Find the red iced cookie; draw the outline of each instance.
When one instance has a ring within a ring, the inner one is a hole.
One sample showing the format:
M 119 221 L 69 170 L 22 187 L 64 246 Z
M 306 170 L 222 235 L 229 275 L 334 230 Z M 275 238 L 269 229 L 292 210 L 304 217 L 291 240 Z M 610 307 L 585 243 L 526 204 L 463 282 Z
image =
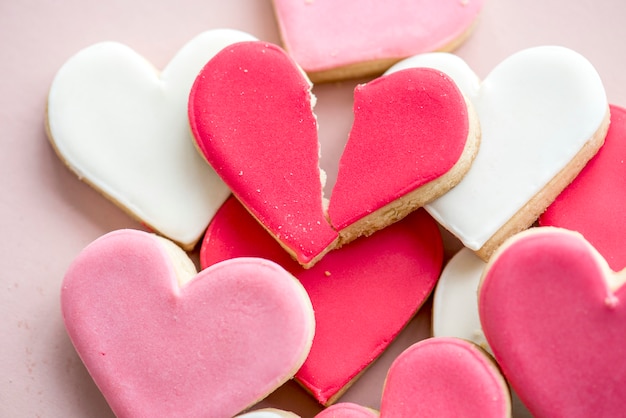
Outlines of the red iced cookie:
M 207 160 L 245 206 L 299 263 L 306 266 L 314 264 L 329 250 L 362 235 L 368 235 L 405 216 L 411 211 L 444 193 L 461 180 L 475 156 L 479 139 L 477 120 L 456 85 L 438 70 L 415 68 L 398 72 L 357 87 L 355 94 L 355 121 L 339 167 L 337 182 L 329 204 L 328 222 L 323 203 L 316 120 L 312 110 L 313 101 L 308 80 L 287 54 L 275 45 L 259 42 L 243 42 L 226 48 L 209 61 L 196 80 L 190 95 L 189 108 L 190 123 L 197 145 Z
M 626 246 L 624 242 L 626 235 L 626 216 L 624 212 L 626 206 L 626 109 L 611 104 L 611 123 L 603 146 L 568 187 L 560 194 L 539 219 L 539 225 L 561 227 L 580 232 L 606 259 L 613 270 L 620 270 L 626 267 Z
M 243 256 L 257 256 L 276 261 L 297 277 L 308 292 L 316 314 L 316 333 L 309 356 L 295 377 L 323 404 L 332 403 L 371 362 L 379 356 L 415 313 L 432 291 L 441 270 L 443 253 L 441 237 L 436 223 L 422 209 L 370 237 L 353 242 L 331 253 L 310 269 L 304 269 L 287 255 L 280 247 L 246 211 L 236 199 L 230 198 L 217 212 L 207 231 L 200 253 L 201 266 L 206 267 L 229 258 Z

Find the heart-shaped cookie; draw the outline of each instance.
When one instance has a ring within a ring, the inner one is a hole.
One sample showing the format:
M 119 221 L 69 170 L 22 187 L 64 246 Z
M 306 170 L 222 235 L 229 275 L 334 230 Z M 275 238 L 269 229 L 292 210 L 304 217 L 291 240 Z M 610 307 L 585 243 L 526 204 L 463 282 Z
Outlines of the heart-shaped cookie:
M 143 58 L 127 46 L 112 42 L 99 43 L 82 50 L 68 60 L 57 73 L 49 91 L 47 107 L 47 129 L 51 143 L 59 156 L 77 176 L 95 188 L 141 222 L 178 243 L 186 249 L 192 248 L 201 237 L 213 214 L 229 194 L 228 189 L 196 152 L 189 132 L 186 105 L 191 86 L 197 74 L 206 61 L 225 46 L 235 42 L 255 39 L 248 34 L 231 30 L 215 30 L 200 34 L 184 46 L 161 73 Z
M 196 274 L 194 265 L 181 249 L 170 241 L 142 231 L 120 230 L 105 235 L 87 246 L 72 263 L 64 279 L 61 295 L 62 312 L 67 332 L 85 366 L 117 416 L 174 416 L 231 417 L 264 397 L 293 376 L 308 354 L 314 331 L 313 311 L 307 293 L 295 278 L 275 263 L 257 258 L 243 258 L 226 261 Z
M 486 269 L 479 292 L 479 313 L 485 335 L 504 374 L 532 414 L 537 417 L 615 417 L 623 415 L 623 401 L 626 397 L 626 364 L 624 360 L 624 345 L 626 341 L 626 315 L 624 275 L 613 273 L 604 259 L 579 233 L 552 227 L 539 227 L 525 231 L 508 240 L 493 256 Z
M 396 61 L 415 54 L 437 50 L 452 50 L 465 39 L 483 5 L 483 0 L 451 1 L 429 0 L 403 0 L 390 3 L 375 1 L 341 1 L 323 0 L 307 1 L 273 0 L 274 6 L 284 46 L 315 82 L 377 74 L 383 71 Z
M 432 67 L 447 73 L 473 103 L 479 117 L 482 133 L 480 149 L 470 169 L 461 182 L 452 190 L 426 206 L 427 211 L 471 249 L 487 260 L 492 252 L 508 237 L 530 226 L 554 199 L 571 181 L 602 144 L 608 127 L 609 107 L 601 79 L 590 62 L 579 54 L 567 48 L 552 46 L 543 46 L 523 50 L 506 59 L 493 69 L 482 83 L 465 62 L 455 55 L 443 53 L 422 54 L 405 60 L 390 69 L 388 73 L 414 67 Z
M 297 277 L 308 292 L 316 315 L 316 334 L 308 357 L 295 377 L 321 404 L 330 404 L 378 357 L 420 307 L 432 291 L 441 270 L 443 251 L 439 229 L 433 219 L 424 210 L 418 210 L 399 222 L 369 237 L 355 241 L 329 254 L 310 269 L 304 269 L 287 254 L 246 211 L 235 198 L 230 198 L 218 211 L 208 228 L 200 252 L 201 266 L 206 267 L 231 257 L 252 256 L 263 257 L 277 262 Z
M 611 123 L 603 146 L 568 187 L 564 190 L 539 218 L 539 224 L 543 226 L 557 226 L 580 232 L 603 256 L 613 270 L 617 271 L 626 267 L 626 252 L 623 242 L 626 235 L 626 224 L 623 212 L 626 207 L 626 163 L 626 108 L 611 105 Z
M 360 235 L 367 235 L 403 217 L 411 211 L 445 192 L 459 182 L 476 154 L 480 135 L 477 121 L 456 85 L 441 72 L 428 69 L 411 69 L 356 88 L 355 121 L 339 167 L 337 182 L 330 200 L 327 219 L 323 203 L 319 164 L 319 146 L 309 82 L 289 56 L 277 46 L 260 42 L 244 42 L 226 48 L 209 61 L 199 75 L 191 91 L 189 105 L 190 125 L 199 148 L 207 160 L 246 207 L 298 262 L 306 266 L 314 264 L 330 249 L 348 242 Z
M 406 349 L 392 364 L 387 375 L 383 391 L 380 412 L 380 417 L 429 417 L 454 418 L 458 417 L 495 418 L 506 418 L 511 416 L 511 402 L 507 384 L 492 359 L 477 346 L 465 340 L 448 337 L 438 337 L 423 340 Z

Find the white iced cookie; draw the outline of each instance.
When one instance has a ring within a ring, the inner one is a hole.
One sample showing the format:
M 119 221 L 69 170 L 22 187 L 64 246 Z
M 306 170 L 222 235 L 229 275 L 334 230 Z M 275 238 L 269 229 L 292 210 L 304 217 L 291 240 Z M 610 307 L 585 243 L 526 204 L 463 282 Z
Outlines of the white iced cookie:
M 486 265 L 475 253 L 466 248 L 462 248 L 459 252 L 452 257 L 443 270 L 435 290 L 433 300 L 432 329 L 434 337 L 456 337 L 471 341 L 489 351 L 488 345 L 481 326 L 478 311 L 477 292 L 481 277 Z
M 272 408 L 268 408 L 264 409 L 261 409 L 243 414 L 244 415 L 238 415 L 237 418 L 299 418 L 299 416 L 291 412 Z
M 480 119 L 482 138 L 478 154 L 466 176 L 455 188 L 426 206 L 427 211 L 485 261 L 507 237 L 530 226 L 554 199 L 572 180 L 603 143 L 609 123 L 609 111 L 607 99 L 601 79 L 591 63 L 581 55 L 567 48 L 555 46 L 543 46 L 524 50 L 511 56 L 495 67 L 482 83 L 465 62 L 454 54 L 434 53 L 414 56 L 399 63 L 390 69 L 388 73 L 411 67 L 432 67 L 447 73 L 472 101 Z
M 47 106 L 47 129 L 50 140 L 58 155 L 75 174 L 144 224 L 189 250 L 196 244 L 213 215 L 229 194 L 227 188 L 197 152 L 190 134 L 187 115 L 187 104 L 190 88 L 199 71 L 213 55 L 229 44 L 256 39 L 247 33 L 227 29 L 204 32 L 187 43 L 161 72 L 126 45 L 113 42 L 98 43 L 78 52 L 59 69 L 50 88 Z

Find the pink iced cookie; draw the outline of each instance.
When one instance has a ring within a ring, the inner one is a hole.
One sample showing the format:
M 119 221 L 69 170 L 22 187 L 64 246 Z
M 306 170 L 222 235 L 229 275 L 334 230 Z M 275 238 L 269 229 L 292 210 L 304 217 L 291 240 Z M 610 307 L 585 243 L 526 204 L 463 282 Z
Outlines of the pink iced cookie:
M 324 210 L 316 119 L 313 113 L 309 82 L 287 54 L 275 45 L 259 42 L 244 42 L 225 48 L 204 67 L 192 89 L 189 104 L 190 125 L 199 148 L 207 160 L 246 207 L 299 263 L 310 267 L 328 251 L 361 235 L 368 235 L 401 218 L 416 208 L 444 193 L 460 181 L 477 152 L 479 137 L 477 121 L 455 84 L 441 72 L 427 69 L 412 69 L 357 87 L 355 94 L 355 122 L 341 160 L 336 185 L 329 204 L 329 222 Z
M 356 404 L 346 402 L 333 405 L 316 415 L 315 418 L 378 418 L 380 414 L 376 411 Z
M 81 359 L 117 416 L 175 416 L 230 417 L 258 401 L 293 376 L 307 356 L 313 336 L 314 322 L 311 304 L 302 286 L 280 266 L 266 260 L 247 258 L 226 261 L 197 274 L 191 261 L 182 250 L 171 242 L 148 233 L 132 230 L 120 230 L 105 235 L 86 247 L 73 262 L 65 277 L 61 294 L 62 312 L 67 331 Z
M 274 0 L 274 5 L 281 34 L 285 47 L 315 82 L 369 75 L 380 73 L 400 59 L 419 53 L 437 50 L 452 50 L 465 40 L 483 5 L 483 0 L 446 1 L 434 0 L 402 0 L 391 3 L 372 0 L 364 1 L 344 1 L 320 0 L 308 1 Z
M 511 417 L 511 405 L 507 384 L 492 359 L 477 346 L 465 340 L 449 337 L 438 337 L 420 341 L 407 349 L 393 362 L 387 375 L 382 397 L 380 417 L 422 417 L 455 418 L 459 417 L 494 418 Z
M 533 415 L 539 417 L 615 417 L 624 415 L 623 401 L 626 397 L 626 364 L 624 360 L 624 344 L 626 340 L 626 306 L 622 301 L 625 297 L 624 276 L 612 272 L 604 259 L 579 233 L 552 227 L 540 227 L 523 232 L 508 240 L 494 255 L 487 267 L 479 293 L 479 311 L 484 333 L 503 372 L 521 399 Z
M 604 145 L 574 180 L 556 199 L 547 209 L 539 219 L 539 224 L 543 226 L 557 226 L 580 232 L 606 259 L 612 269 L 617 271 L 626 267 L 626 248 L 623 241 L 626 236 L 626 224 L 623 212 L 626 207 L 626 158 L 626 109 L 611 104 L 610 111 L 611 121 Z
M 367 238 L 355 241 L 329 254 L 310 269 L 304 269 L 287 254 L 246 211 L 236 199 L 230 198 L 217 212 L 207 231 L 200 252 L 201 266 L 206 267 L 231 257 L 257 256 L 276 261 L 297 277 L 308 292 L 316 314 L 316 333 L 308 358 L 295 377 L 322 405 L 334 402 L 371 362 L 378 357 L 420 307 L 431 292 L 441 271 L 443 252 L 441 237 L 436 223 L 421 209 L 399 222 Z

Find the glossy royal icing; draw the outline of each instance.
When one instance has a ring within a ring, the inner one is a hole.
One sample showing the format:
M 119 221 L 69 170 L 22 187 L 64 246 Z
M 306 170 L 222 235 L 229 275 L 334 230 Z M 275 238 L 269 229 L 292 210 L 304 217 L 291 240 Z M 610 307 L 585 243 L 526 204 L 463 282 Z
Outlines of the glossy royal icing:
M 398 356 L 389 369 L 384 386 L 380 411 L 380 417 L 431 417 L 454 418 L 458 417 L 493 418 L 506 418 L 511 416 L 511 402 L 507 384 L 495 363 L 488 355 L 475 345 L 463 339 L 447 337 L 438 337 L 423 340 L 411 346 Z
M 479 292 L 479 312 L 484 332 L 502 371 L 530 412 L 536 417 L 563 416 L 577 418 L 596 416 L 610 417 L 623 415 L 623 400 L 626 396 L 626 365 L 623 360 L 623 348 L 626 332 L 626 305 L 622 302 L 625 297 L 624 276 L 612 272 L 603 258 L 579 233 L 553 227 L 538 227 L 525 231 L 508 240 L 494 255 L 486 269 Z
M 97 189 L 143 223 L 189 249 L 200 239 L 213 214 L 229 194 L 228 189 L 196 152 L 189 132 L 186 104 L 191 86 L 198 72 L 209 58 L 228 44 L 255 38 L 242 32 L 231 30 L 213 30 L 201 34 L 189 41 L 160 73 L 148 62 L 127 46 L 113 42 L 103 42 L 86 48 L 72 57 L 59 69 L 50 88 L 47 107 L 47 126 L 51 142 L 60 157 L 77 176 Z
M 382 72 L 394 62 L 415 54 L 437 50 L 452 50 L 463 40 L 482 8 L 483 0 L 450 1 L 430 0 L 397 0 L 391 8 L 388 3 L 371 0 L 335 2 L 331 0 L 302 1 L 274 0 L 274 6 L 284 46 L 314 81 L 325 80 L 337 77 L 369 75 Z M 333 76 L 328 72 L 340 71 Z
M 553 196 L 542 197 L 540 204 L 528 204 L 547 187 L 585 146 L 594 135 L 603 138 L 608 124 L 608 104 L 602 81 L 591 63 L 581 55 L 567 48 L 554 46 L 541 46 L 521 51 L 500 62 L 482 82 L 462 59 L 452 54 L 436 53 L 419 55 L 398 63 L 389 72 L 414 67 L 430 67 L 439 69 L 449 75 L 472 102 L 478 114 L 482 132 L 480 149 L 470 169 L 461 182 L 448 193 L 425 206 L 428 212 L 472 250 L 478 251 L 504 227 L 515 216 L 522 215 L 511 231 L 505 231 L 505 236 L 530 226 L 552 200 Z M 583 161 L 577 165 L 582 169 Z
M 557 226 L 580 232 L 605 258 L 613 270 L 617 271 L 626 267 L 626 253 L 624 243 L 626 228 L 624 213 L 626 206 L 626 163 L 626 109 L 611 104 L 611 123 L 603 146 L 568 187 L 561 193 L 539 218 L 539 224 L 543 226 Z
M 434 337 L 457 337 L 473 342 L 485 350 L 489 350 L 480 322 L 478 311 L 477 291 L 486 263 L 467 248 L 463 248 L 446 263 L 438 282 L 433 295 L 432 331 Z
M 77 256 L 66 273 L 61 292 L 61 304 L 64 323 L 74 347 L 117 417 L 156 416 L 217 417 L 233 416 L 263 398 L 293 376 L 307 356 L 314 333 L 314 315 L 307 293 L 296 279 L 275 263 L 257 258 L 243 258 L 225 261 L 196 274 L 193 264 L 183 251 L 171 242 L 148 233 L 134 230 L 120 230 L 106 234 L 90 244 Z
M 329 221 L 324 209 L 319 164 L 319 145 L 309 83 L 293 61 L 279 47 L 261 42 L 248 42 L 227 47 L 204 67 L 192 89 L 189 104 L 190 124 L 199 149 L 244 205 L 296 260 L 308 267 L 315 263 L 329 250 L 352 240 L 361 234 L 371 234 L 453 187 L 468 169 L 477 149 L 479 138 L 478 129 L 462 95 L 454 83 L 440 72 L 428 69 L 412 69 L 357 87 L 354 125 L 341 161 L 336 185 L 331 195 L 328 212 Z
M 232 257 L 249 256 L 263 257 L 277 262 L 297 277 L 309 294 L 316 316 L 316 334 L 308 357 L 295 377 L 321 404 L 330 404 L 351 384 L 368 365 L 381 354 L 429 296 L 441 271 L 443 250 L 440 232 L 434 220 L 423 210 L 418 210 L 401 221 L 386 228 L 369 237 L 355 241 L 326 255 L 321 261 L 309 269 L 305 269 L 295 262 L 247 212 L 235 198 L 229 198 L 218 211 L 208 228 L 200 250 L 200 261 L 203 268 Z

